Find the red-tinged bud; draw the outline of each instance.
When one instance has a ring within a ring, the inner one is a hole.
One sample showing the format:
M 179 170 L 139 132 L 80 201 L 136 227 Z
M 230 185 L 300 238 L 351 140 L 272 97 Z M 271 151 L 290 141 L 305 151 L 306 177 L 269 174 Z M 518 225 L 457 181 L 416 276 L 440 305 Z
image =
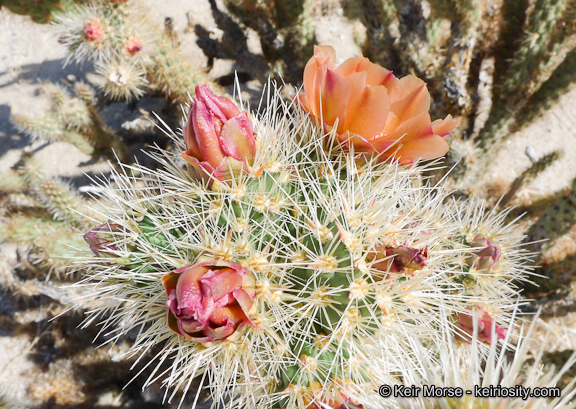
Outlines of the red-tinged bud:
M 135 55 L 137 53 L 142 50 L 142 44 L 140 40 L 136 37 L 131 37 L 130 39 L 126 41 L 125 45 L 125 49 L 127 53 L 131 55 Z
M 212 260 L 181 268 L 170 273 L 162 278 L 167 294 L 168 318 L 168 326 L 177 333 L 202 344 L 225 339 L 237 331 L 250 325 L 255 326 L 250 320 L 249 315 L 256 295 L 255 288 L 255 278 L 248 270 L 237 263 L 230 263 L 222 261 Z
M 426 261 L 428 257 L 428 248 L 419 249 L 404 245 L 398 246 L 379 246 L 375 248 L 376 254 L 368 261 L 377 261 L 372 265 L 374 269 L 389 273 L 411 274 L 415 271 L 423 269 L 426 265 Z
M 471 336 L 473 335 L 474 327 L 474 322 L 476 319 L 478 337 L 478 341 L 488 344 L 492 343 L 498 339 L 505 339 L 507 331 L 496 323 L 490 315 L 483 309 L 479 307 L 475 307 L 475 312 L 476 316 L 474 321 L 474 315 L 475 314 L 466 312 L 456 314 L 458 325 L 465 333 Z M 459 335 L 460 340 L 470 343 L 470 338 Z M 492 327 L 495 326 L 494 333 L 495 339 L 492 335 Z
M 117 251 L 119 249 L 111 243 L 114 239 L 110 233 L 115 232 L 121 231 L 121 226 L 117 224 L 105 223 L 94 228 L 87 233 L 83 237 L 84 239 L 90 247 L 91 251 L 97 256 L 102 252 L 106 253 L 107 250 Z
M 471 247 L 480 247 L 482 249 L 471 252 L 467 260 L 468 266 L 475 269 L 480 272 L 486 272 L 498 266 L 501 256 L 501 251 L 500 247 L 496 245 L 488 238 L 481 236 L 476 236 L 468 245 Z
M 253 163 L 256 152 L 256 141 L 252 126 L 246 112 L 241 112 L 229 98 L 215 96 L 208 85 L 196 85 L 196 92 L 184 130 L 184 135 L 186 146 L 186 151 L 182 152 L 182 157 L 196 169 L 200 175 L 212 175 L 219 180 L 223 181 L 231 178 L 230 169 L 235 173 L 243 168 L 246 172 Z
M 97 22 L 91 22 L 86 25 L 83 30 L 86 37 L 88 41 L 97 42 L 97 41 L 101 41 L 104 35 L 104 33 L 103 29 L 99 23 Z

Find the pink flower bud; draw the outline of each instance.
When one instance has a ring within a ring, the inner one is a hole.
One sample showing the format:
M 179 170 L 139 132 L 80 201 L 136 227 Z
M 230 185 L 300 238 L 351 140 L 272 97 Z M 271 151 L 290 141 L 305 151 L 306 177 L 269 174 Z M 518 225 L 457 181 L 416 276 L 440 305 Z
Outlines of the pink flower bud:
M 98 22 L 91 22 L 86 25 L 83 30 L 86 37 L 88 41 L 94 41 L 92 42 L 101 41 L 102 38 L 104 34 L 104 32 L 101 26 Z
M 106 252 L 106 250 L 110 250 L 117 251 L 118 249 L 115 245 L 111 244 L 110 240 L 112 239 L 111 235 L 105 233 L 112 233 L 110 232 L 120 231 L 121 227 L 120 225 L 116 224 L 105 223 L 94 228 L 87 233 L 83 237 L 84 239 L 90 247 L 91 251 L 97 256 L 99 256 L 101 252 Z
M 168 326 L 177 333 L 202 344 L 225 339 L 237 331 L 249 325 L 254 326 L 249 317 L 250 311 L 254 303 L 255 295 L 255 278 L 248 270 L 237 263 L 230 263 L 216 260 L 212 260 L 181 268 L 170 273 L 162 278 L 167 294 L 168 318 Z
M 375 249 L 377 254 L 370 261 L 377 260 L 373 265 L 373 268 L 388 273 L 393 273 L 410 274 L 417 270 L 423 269 L 426 265 L 426 261 L 428 257 L 428 251 L 427 247 L 423 249 L 418 249 L 404 245 L 394 247 L 392 246 L 379 246 Z
M 130 39 L 126 41 L 125 45 L 125 49 L 127 53 L 131 55 L 135 55 L 137 53 L 142 50 L 142 44 L 140 40 L 136 37 L 131 37 Z
M 507 331 L 503 328 L 494 322 L 493 318 L 483 309 L 479 307 L 475 307 L 476 313 L 476 321 L 478 336 L 478 341 L 490 344 L 498 339 L 504 339 L 506 335 Z M 458 327 L 462 329 L 466 333 L 471 336 L 473 335 L 474 327 L 474 318 L 472 313 L 457 313 L 456 316 L 458 323 Z M 458 335 L 460 340 L 470 343 L 470 339 L 462 335 Z M 495 340 L 492 336 L 492 326 L 495 325 Z
M 471 247 L 484 247 L 479 250 L 470 253 L 469 257 L 467 259 L 467 264 L 478 271 L 489 271 L 493 268 L 498 266 L 501 256 L 501 251 L 500 247 L 496 245 L 489 239 L 482 236 L 476 236 L 468 245 Z
M 229 170 L 232 169 L 233 173 L 242 169 L 247 170 L 253 163 L 256 151 L 256 141 L 252 126 L 246 112 L 241 112 L 229 98 L 215 96 L 208 85 L 196 85 L 196 92 L 184 130 L 184 135 L 186 146 L 186 151 L 182 152 L 182 157 L 198 171 L 200 175 L 211 174 L 219 180 L 223 181 L 231 177 Z

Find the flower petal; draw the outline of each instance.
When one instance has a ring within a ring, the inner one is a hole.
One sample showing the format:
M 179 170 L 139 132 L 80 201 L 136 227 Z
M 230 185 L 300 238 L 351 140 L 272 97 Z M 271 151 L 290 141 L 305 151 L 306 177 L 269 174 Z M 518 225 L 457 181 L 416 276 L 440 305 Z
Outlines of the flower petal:
M 241 287 L 242 285 L 242 277 L 233 270 L 234 269 L 227 268 L 220 270 L 211 270 L 210 273 L 203 275 L 198 281 L 204 297 L 212 297 L 216 303 L 217 302 L 226 295 Z M 216 274 L 209 274 L 213 272 Z
M 202 330 L 206 325 L 201 323 L 198 321 L 194 319 L 179 319 L 178 322 L 178 327 L 180 331 L 180 333 L 185 333 L 191 335 L 196 333 Z
M 318 86 L 322 83 L 327 68 L 333 68 L 335 60 L 335 52 L 333 48 L 329 46 L 314 46 L 314 55 L 308 62 L 305 67 L 304 74 L 304 89 L 310 112 L 315 116 L 319 117 L 319 108 L 320 96 L 318 93 Z
M 199 149 L 202 158 L 209 163 L 214 169 L 218 166 L 224 158 L 224 156 L 221 150 L 218 137 L 215 129 L 214 116 L 211 110 L 198 98 L 193 104 L 192 110 L 193 120 L 193 129 Z
M 246 164 L 235 159 L 231 157 L 226 157 L 218 167 L 214 170 L 213 175 L 217 179 L 221 181 L 227 181 L 231 179 L 233 175 L 239 175 L 243 169 L 246 170 Z
M 365 72 L 367 76 L 366 81 L 367 85 L 383 85 L 387 87 L 391 86 L 398 81 L 391 71 L 371 62 L 366 57 L 354 57 L 356 58 L 351 58 L 342 63 L 336 70 L 338 72 L 346 78 L 354 73 Z
M 448 115 L 444 120 L 438 119 L 432 122 L 433 133 L 440 136 L 444 136 L 450 134 L 450 131 L 460 126 L 461 118 L 453 119 L 451 115 Z
M 371 143 L 361 136 L 356 134 L 346 131 L 341 134 L 336 134 L 338 141 L 345 146 L 353 145 L 355 152 L 362 153 L 375 152 L 375 147 Z
M 210 270 L 206 267 L 196 265 L 185 270 L 180 276 L 176 285 L 176 295 L 178 302 L 178 309 L 180 312 L 189 314 L 195 317 L 199 310 L 205 309 L 202 301 L 202 293 L 199 284 L 199 279 Z
M 399 124 L 399 126 L 391 132 L 373 140 L 370 141 L 374 145 L 378 152 L 382 152 L 385 146 L 390 146 L 389 141 L 395 141 L 402 138 L 399 142 L 399 144 L 407 144 L 410 140 L 427 135 L 432 135 L 433 133 L 429 115 L 427 111 Z
M 236 299 L 242 310 L 246 316 L 247 318 L 249 315 L 250 309 L 251 309 L 254 303 L 253 298 L 249 296 L 247 292 L 243 289 L 242 288 L 234 290 L 233 295 L 235 299 Z
M 181 274 L 176 271 L 168 274 L 162 277 L 163 284 L 166 290 L 167 295 L 167 299 L 166 303 L 169 310 L 175 314 L 179 313 L 178 309 L 178 305 L 176 293 L 176 288 L 178 280 Z
M 356 134 L 361 135 L 368 139 L 380 134 L 383 130 L 390 107 L 390 101 L 388 97 L 388 92 L 384 86 L 366 86 L 366 72 L 360 72 L 349 75 L 348 80 L 350 84 L 351 94 L 347 105 L 344 124 L 338 128 Z
M 215 95 L 207 84 L 197 84 L 195 90 L 196 99 L 203 102 L 203 104 L 207 106 L 220 121 L 225 122 L 229 119 L 238 115 L 240 111 L 232 101 L 225 97 L 218 97 Z
M 248 295 L 253 299 L 254 298 L 256 293 L 256 289 L 255 287 L 256 281 L 254 275 L 246 270 L 245 268 L 240 266 L 241 270 L 237 270 L 242 276 L 242 288 L 246 293 Z
M 256 143 L 252 127 L 246 112 L 242 112 L 237 116 L 227 121 L 223 126 L 219 140 L 221 149 L 225 155 L 231 156 L 239 161 L 246 162 L 252 165 L 256 151 Z
M 339 129 L 341 128 L 344 121 L 345 121 L 346 107 L 351 94 L 350 84 L 343 76 L 332 70 L 327 69 L 324 77 L 324 81 L 320 85 L 322 122 L 331 126 L 333 126 L 338 118 L 339 122 Z
M 194 133 L 192 119 L 194 115 L 190 114 L 187 122 L 184 127 L 183 132 L 185 141 L 186 149 L 186 153 L 190 156 L 197 157 L 195 158 L 200 158 L 201 153 Z
M 443 138 L 436 135 L 428 135 L 409 142 L 410 143 L 402 144 L 396 156 L 401 164 L 410 164 L 419 159 L 422 160 L 426 160 L 438 158 L 445 155 L 449 150 L 449 145 Z
M 393 87 L 388 88 L 391 105 L 391 110 L 395 116 L 391 117 L 385 128 L 384 132 L 389 133 L 401 123 L 424 112 L 428 112 L 430 107 L 430 96 L 424 82 L 420 79 L 412 75 L 401 78 Z
M 204 328 L 202 332 L 206 335 L 206 339 L 210 339 L 212 341 L 225 338 L 231 335 L 235 332 L 236 328 L 235 324 L 230 320 L 226 325 L 215 328 L 209 326 Z
M 220 326 L 227 325 L 231 323 L 235 325 L 248 319 L 247 318 L 241 307 L 238 305 L 231 305 L 227 306 L 215 308 L 209 318 L 211 323 Z
M 310 113 L 311 111 L 310 105 L 309 105 L 307 100 L 306 95 L 302 94 L 298 94 L 296 97 L 296 101 L 303 107 L 306 112 Z
M 176 317 L 172 312 L 171 310 L 168 310 L 168 320 L 167 318 L 168 323 L 168 327 L 174 331 L 175 332 L 181 335 L 185 335 L 184 334 L 180 329 L 177 318 Z

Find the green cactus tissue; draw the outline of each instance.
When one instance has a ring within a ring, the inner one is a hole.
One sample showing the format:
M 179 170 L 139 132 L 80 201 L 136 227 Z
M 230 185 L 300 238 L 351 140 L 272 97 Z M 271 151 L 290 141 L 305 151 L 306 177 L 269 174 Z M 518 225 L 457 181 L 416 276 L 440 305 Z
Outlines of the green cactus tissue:
M 180 151 L 157 149 L 149 154 L 160 163 L 158 170 L 125 165 L 112 173 L 111 182 L 100 180 L 102 208 L 93 217 L 96 226 L 84 236 L 93 253 L 78 264 L 85 273 L 80 284 L 85 302 L 93 301 L 86 323 L 102 320 L 102 330 L 116 340 L 135 329 L 138 335 L 127 355 L 141 354 L 161 345 L 153 365 L 170 364 L 168 372 L 151 374 L 148 384 L 161 377 L 172 398 L 179 391 L 187 392 L 194 377 L 200 376 L 215 404 L 233 408 L 354 408 L 395 407 L 394 399 L 385 400 L 377 394 L 380 384 L 404 384 L 424 373 L 423 365 L 439 353 L 438 339 L 453 339 L 462 349 L 473 346 L 486 356 L 492 345 L 509 338 L 514 326 L 512 318 L 520 297 L 516 284 L 530 272 L 528 253 L 521 248 L 522 233 L 505 221 L 506 213 L 486 212 L 481 202 L 456 200 L 439 186 L 432 186 L 421 173 L 439 163 L 418 161 L 439 158 L 448 151 L 446 136 L 459 123 L 450 117 L 432 122 L 429 114 L 430 98 L 424 82 L 413 76 L 400 78 L 360 56 L 335 67 L 334 49 L 318 46 L 304 73 L 304 93 L 286 102 L 276 88 L 269 86 L 263 98 L 267 107 L 254 116 L 227 98 L 214 95 L 208 86 L 198 84 L 181 137 L 167 129 Z

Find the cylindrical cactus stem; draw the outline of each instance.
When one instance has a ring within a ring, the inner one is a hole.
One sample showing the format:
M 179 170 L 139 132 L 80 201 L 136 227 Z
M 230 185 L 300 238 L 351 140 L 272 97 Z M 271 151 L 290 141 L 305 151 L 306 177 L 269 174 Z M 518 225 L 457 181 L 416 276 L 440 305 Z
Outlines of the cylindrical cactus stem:
M 573 73 L 576 72 L 576 49 L 573 49 L 566 57 L 563 62 L 559 65 L 549 78 L 530 98 L 528 102 L 519 113 L 518 118 L 517 129 L 529 124 L 534 120 L 541 115 L 555 103 L 569 90 L 576 80 Z
M 37 163 L 35 159 L 29 156 L 25 158 L 21 171 L 24 177 L 35 194 L 40 201 L 57 220 L 64 220 L 70 222 L 77 222 L 82 224 L 83 216 L 77 212 L 86 211 L 84 200 L 67 184 L 60 180 L 47 176 L 43 171 L 41 165 Z
M 485 129 L 480 136 L 484 148 L 488 149 L 493 143 L 497 143 L 508 135 L 515 120 L 515 115 L 525 106 L 529 99 L 550 77 L 556 68 L 561 65 L 566 57 L 576 46 L 575 25 L 563 23 L 568 17 L 573 15 L 574 6 L 570 0 L 556 0 L 549 2 L 542 0 L 538 0 L 527 11 L 527 17 L 523 28 L 524 34 L 523 38 L 514 54 L 512 62 L 500 79 L 499 92 L 489 120 Z
M 151 62 L 145 66 L 151 83 L 165 94 L 167 98 L 175 102 L 182 103 L 188 101 L 188 96 L 192 91 L 197 83 L 205 82 L 205 76 L 201 70 L 193 67 L 192 63 L 185 58 L 171 39 L 167 38 L 163 38 L 161 42 L 150 56 Z
M 44 115 L 33 118 L 23 115 L 16 114 L 11 116 L 11 119 L 17 129 L 35 139 L 43 139 L 51 141 L 57 141 L 62 137 L 63 131 L 61 123 L 55 118 L 50 115 Z
M 75 95 L 83 101 L 88 106 L 94 106 L 96 102 L 96 95 L 94 89 L 88 84 L 82 81 L 76 81 L 73 86 Z
M 554 70 L 564 59 L 567 53 L 576 46 L 576 40 L 569 36 L 574 33 L 574 28 L 567 24 L 563 24 L 567 10 L 571 1 L 567 0 L 541 1 L 535 3 L 525 27 L 525 36 L 522 44 L 516 53 L 513 63 L 507 71 L 508 77 L 502 86 L 501 97 L 505 98 L 508 110 L 513 112 L 520 108 L 550 75 Z
M 59 110 L 70 100 L 71 96 L 64 86 L 54 83 L 46 82 L 41 85 L 41 92 L 47 96 L 51 103 L 51 110 L 55 112 Z
M 51 220 L 45 217 L 30 216 L 21 213 L 5 219 L 0 225 L 0 234 L 6 242 L 29 245 L 23 249 L 25 258 L 34 269 L 39 271 L 57 275 L 57 279 L 62 277 L 58 274 L 70 269 L 73 262 L 73 258 L 79 255 L 78 251 L 86 250 L 86 244 L 77 232 L 76 228 L 71 226 L 69 221 Z M 81 222 L 75 226 L 84 226 Z
M 61 141 L 70 143 L 74 145 L 83 152 L 89 155 L 93 155 L 94 149 L 86 138 L 78 132 L 72 129 L 67 129 L 61 118 L 57 118 L 50 114 L 46 114 L 36 118 L 32 118 L 22 115 L 13 115 L 11 119 L 18 129 L 33 138 L 38 139 L 42 139 L 54 142 Z

